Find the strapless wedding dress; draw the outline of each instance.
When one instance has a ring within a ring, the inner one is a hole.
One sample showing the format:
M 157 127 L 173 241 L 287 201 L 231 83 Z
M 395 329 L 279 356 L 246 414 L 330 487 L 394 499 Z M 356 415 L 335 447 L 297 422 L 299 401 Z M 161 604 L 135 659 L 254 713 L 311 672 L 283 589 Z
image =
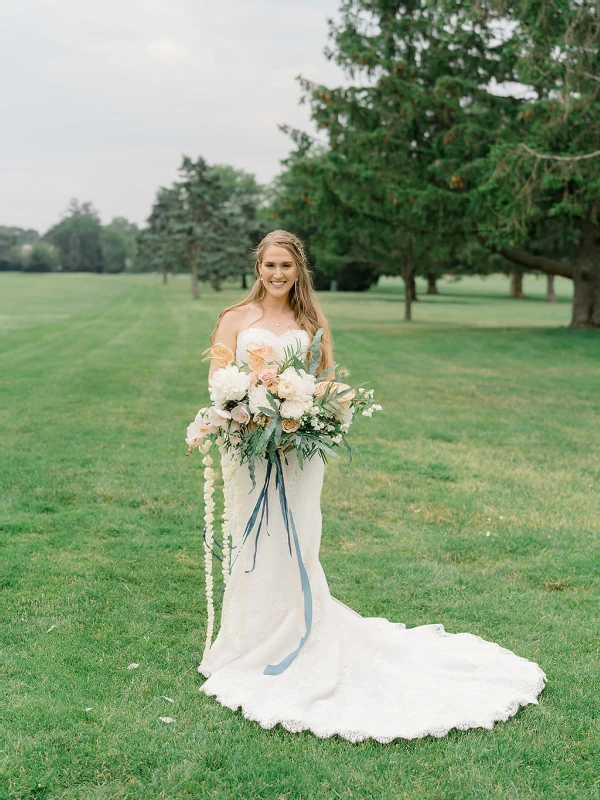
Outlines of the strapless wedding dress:
M 301 585 L 298 557 L 290 552 L 284 520 L 272 481 L 267 534 L 262 530 L 254 557 L 254 542 L 249 542 L 232 555 L 234 564 L 224 596 L 221 626 L 217 637 L 198 669 L 207 678 L 200 690 L 234 711 L 240 707 L 245 717 L 268 729 L 280 724 L 291 733 L 307 730 L 322 738 L 338 735 L 354 743 L 369 738 L 385 743 L 398 738 L 443 737 L 452 729 L 488 728 L 514 715 L 521 705 L 536 704 L 547 677 L 538 665 L 496 644 L 466 632 L 449 634 L 441 623 L 410 627 L 381 618 L 364 618 L 331 596 L 319 558 L 321 531 L 320 497 L 324 472 L 323 462 L 317 455 L 301 469 L 295 456 L 289 453 L 283 469 L 288 503 L 294 520 L 312 599 L 310 634 L 306 635 L 306 597 Z M 310 339 L 304 331 L 291 331 L 279 336 L 257 327 L 239 333 L 236 360 L 243 361 L 249 341 L 269 341 L 281 356 L 283 349 L 299 340 L 306 350 Z M 256 485 L 253 491 L 246 466 L 237 469 L 238 509 L 243 525 L 248 521 L 264 482 L 267 462 L 257 465 Z M 298 647 L 304 636 L 306 640 L 289 666 L 276 674 L 268 673 L 268 666 L 283 663 Z

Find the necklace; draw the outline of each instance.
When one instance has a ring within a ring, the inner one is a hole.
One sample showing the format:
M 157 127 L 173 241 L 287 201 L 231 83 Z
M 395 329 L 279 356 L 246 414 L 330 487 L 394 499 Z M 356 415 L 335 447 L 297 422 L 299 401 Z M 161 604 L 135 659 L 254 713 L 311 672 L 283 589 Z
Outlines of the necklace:
M 278 327 L 279 327 L 283 318 L 287 313 L 287 311 L 283 313 L 285 314 L 280 318 L 279 322 L 270 311 L 265 306 L 261 304 L 261 307 L 270 315 L 273 320 L 277 328 Z

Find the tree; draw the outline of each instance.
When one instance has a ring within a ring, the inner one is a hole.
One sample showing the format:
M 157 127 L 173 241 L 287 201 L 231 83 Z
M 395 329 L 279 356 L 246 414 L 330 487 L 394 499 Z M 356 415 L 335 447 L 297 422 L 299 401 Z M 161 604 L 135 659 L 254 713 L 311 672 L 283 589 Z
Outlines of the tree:
M 248 249 L 254 248 L 270 229 L 268 217 L 262 211 L 266 203 L 266 188 L 258 183 L 254 175 L 227 165 L 216 165 L 212 168 L 218 177 L 228 196 L 224 204 L 240 216 L 238 226 L 242 229 L 241 234 L 246 240 Z M 229 271 L 234 274 L 240 272 L 242 279 L 242 288 L 247 288 L 247 274 L 250 264 L 248 253 L 241 248 L 236 248 L 232 255 L 235 260 L 229 263 Z
M 146 229 L 141 232 L 139 239 L 141 258 L 148 264 L 161 264 L 164 275 L 167 262 L 185 263 L 190 272 L 193 298 L 199 298 L 199 279 L 208 280 L 216 290 L 220 290 L 224 278 L 247 270 L 248 249 L 254 224 L 253 197 L 257 185 L 253 176 L 223 166 L 212 167 L 201 156 L 195 161 L 184 155 L 179 171 L 180 179 L 169 188 L 159 189 Z
M 124 232 L 122 228 L 112 224 L 102 227 L 100 234 L 100 244 L 102 252 L 104 271 L 108 273 L 117 273 L 125 271 L 130 260 L 134 256 L 136 248 L 135 239 L 129 234 Z
M 58 247 L 63 268 L 67 271 L 103 272 L 104 268 L 104 262 L 101 241 L 102 226 L 97 212 L 90 202 L 81 204 L 75 199 L 70 202 L 69 207 L 62 220 L 51 228 L 45 235 L 44 239 Z
M 523 103 L 518 119 L 519 123 L 494 143 L 480 173 L 480 190 L 473 193 L 472 214 L 479 219 L 479 231 L 487 242 L 514 264 L 551 275 L 560 275 L 573 280 L 574 292 L 571 326 L 600 328 L 600 31 L 599 10 L 597 0 L 501 0 L 495 8 L 509 20 L 507 46 L 515 55 L 512 78 L 528 88 L 529 99 Z M 548 252 L 538 253 L 530 247 L 530 240 L 538 237 L 540 231 L 556 239 Z
M 32 245 L 36 243 L 40 240 L 40 234 L 34 229 L 24 229 L 14 226 L 0 226 L 0 271 L 6 271 L 11 270 L 20 271 L 23 266 L 23 254 L 22 249 L 23 245 Z
M 347 87 L 329 88 L 300 80 L 317 126 L 327 133 L 329 149 L 326 155 L 328 184 L 338 201 L 360 219 L 359 229 L 371 228 L 371 239 L 381 241 L 382 269 L 402 276 L 405 284 L 405 319 L 410 319 L 415 274 L 434 274 L 434 266 L 448 261 L 448 240 L 465 237 L 468 199 L 464 196 L 467 175 L 457 172 L 457 165 L 465 160 L 465 152 L 478 159 L 488 151 L 490 132 L 509 121 L 516 101 L 490 94 L 485 88 L 491 81 L 505 78 L 507 57 L 504 44 L 493 45 L 493 31 L 468 19 L 468 6 L 457 1 L 445 5 L 429 0 L 394 2 L 387 0 L 342 0 L 340 24 L 331 24 L 329 57 L 335 60 L 353 83 Z
M 161 187 L 157 192 L 147 223 L 147 227 L 141 230 L 138 234 L 137 240 L 136 267 L 143 271 L 149 270 L 162 272 L 163 278 L 163 283 L 167 283 L 168 272 L 178 272 L 190 267 L 186 264 L 184 244 L 182 237 L 175 233 L 174 229 L 179 211 L 179 194 L 178 189 Z

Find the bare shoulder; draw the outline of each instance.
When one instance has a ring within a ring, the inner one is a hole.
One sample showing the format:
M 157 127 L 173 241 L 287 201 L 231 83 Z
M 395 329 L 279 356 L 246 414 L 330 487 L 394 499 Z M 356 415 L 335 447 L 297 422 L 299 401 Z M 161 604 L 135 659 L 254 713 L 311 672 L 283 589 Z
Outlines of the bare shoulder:
M 242 327 L 245 313 L 245 308 L 230 308 L 224 312 L 220 318 L 218 326 L 219 330 L 235 333 Z

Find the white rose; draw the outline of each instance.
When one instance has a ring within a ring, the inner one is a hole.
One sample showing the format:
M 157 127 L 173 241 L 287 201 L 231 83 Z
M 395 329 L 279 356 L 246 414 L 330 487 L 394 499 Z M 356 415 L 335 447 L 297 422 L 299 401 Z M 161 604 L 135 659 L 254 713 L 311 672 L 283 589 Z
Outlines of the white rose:
M 293 397 L 297 398 L 304 402 L 311 400 L 314 394 L 315 381 L 315 377 L 307 373 L 304 369 L 297 370 L 290 366 L 280 374 L 280 386 L 282 380 L 291 382 L 295 390 Z
M 238 401 L 243 399 L 247 392 L 250 384 L 250 377 L 246 372 L 241 372 L 237 366 L 233 365 L 216 371 L 209 382 L 209 392 L 211 399 L 215 404 L 220 406 L 229 401 Z
M 250 412 L 254 415 L 261 413 L 260 411 L 260 407 L 267 408 L 271 408 L 271 404 L 267 398 L 267 389 L 264 385 L 260 384 L 250 388 L 248 397 L 248 401 Z
M 299 398 L 291 398 L 285 400 L 281 405 L 279 410 L 282 418 L 287 419 L 299 420 L 303 416 L 305 404 Z

